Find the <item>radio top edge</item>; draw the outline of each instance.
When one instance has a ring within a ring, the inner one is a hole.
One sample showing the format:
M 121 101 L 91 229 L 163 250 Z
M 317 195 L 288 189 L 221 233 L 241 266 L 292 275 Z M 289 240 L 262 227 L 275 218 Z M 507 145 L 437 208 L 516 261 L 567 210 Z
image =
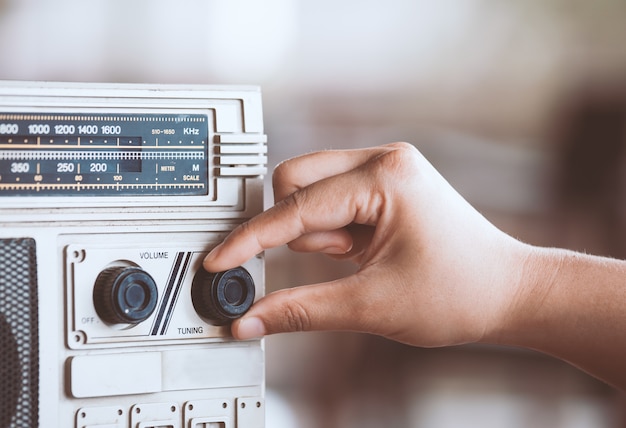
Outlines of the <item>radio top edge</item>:
M 189 96 L 205 97 L 207 93 L 213 93 L 212 97 L 220 98 L 221 93 L 227 99 L 233 92 L 247 93 L 261 93 L 261 88 L 256 85 L 235 85 L 223 84 L 219 85 L 201 84 L 161 84 L 139 83 L 89 82 L 36 81 L 0 80 L 0 96 L 32 94 L 36 96 L 46 95 L 53 96 L 68 96 L 75 95 L 82 96 L 89 95 L 93 96 L 118 97 L 132 96 L 134 92 L 146 97 L 178 96 L 183 93 Z

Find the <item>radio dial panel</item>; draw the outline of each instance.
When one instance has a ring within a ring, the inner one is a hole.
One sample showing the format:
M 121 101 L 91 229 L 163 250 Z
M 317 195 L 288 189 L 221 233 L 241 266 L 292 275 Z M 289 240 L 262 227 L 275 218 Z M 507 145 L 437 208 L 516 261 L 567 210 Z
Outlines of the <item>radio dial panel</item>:
M 200 196 L 209 194 L 209 117 L 205 114 L 164 114 L 146 113 L 124 114 L 71 114 L 52 112 L 43 112 L 36 114 L 0 113 L 0 172 L 0 196 L 125 196 L 170 195 Z

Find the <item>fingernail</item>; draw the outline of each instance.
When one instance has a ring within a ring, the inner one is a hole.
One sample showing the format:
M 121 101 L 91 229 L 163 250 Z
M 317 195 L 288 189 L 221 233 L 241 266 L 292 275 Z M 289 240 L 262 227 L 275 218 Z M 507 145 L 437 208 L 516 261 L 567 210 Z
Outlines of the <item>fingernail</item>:
M 352 248 L 352 246 L 348 247 L 348 248 L 336 246 L 332 246 L 322 249 L 321 251 L 322 253 L 334 255 L 340 255 L 347 254 Z
M 344 248 L 336 247 L 327 247 L 321 251 L 322 253 L 334 255 L 341 255 L 345 254 L 349 251 Z
M 254 317 L 245 318 L 240 321 L 237 330 L 238 334 L 237 335 L 239 339 L 247 339 L 260 338 L 266 335 L 266 330 L 264 325 L 261 319 Z

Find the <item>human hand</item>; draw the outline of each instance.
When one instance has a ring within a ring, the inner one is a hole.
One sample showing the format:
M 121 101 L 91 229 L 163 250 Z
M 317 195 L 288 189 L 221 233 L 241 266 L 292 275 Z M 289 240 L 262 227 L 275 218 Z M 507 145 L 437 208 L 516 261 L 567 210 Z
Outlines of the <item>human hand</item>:
M 326 283 L 291 288 L 272 293 L 259 300 L 243 317 L 232 324 L 232 333 L 236 338 L 244 339 L 282 332 L 309 330 L 346 330 L 373 333 L 418 346 L 438 346 L 479 341 L 489 336 L 502 322 L 519 285 L 520 272 L 529 251 L 528 247 L 498 230 L 463 199 L 412 145 L 397 143 L 363 150 L 327 151 L 309 154 L 283 162 L 275 170 L 273 180 L 276 205 L 237 228 L 206 257 L 204 267 L 211 272 L 236 267 L 261 251 L 286 244 L 294 251 L 323 252 L 335 257 L 347 258 L 358 264 L 358 271 L 353 275 Z

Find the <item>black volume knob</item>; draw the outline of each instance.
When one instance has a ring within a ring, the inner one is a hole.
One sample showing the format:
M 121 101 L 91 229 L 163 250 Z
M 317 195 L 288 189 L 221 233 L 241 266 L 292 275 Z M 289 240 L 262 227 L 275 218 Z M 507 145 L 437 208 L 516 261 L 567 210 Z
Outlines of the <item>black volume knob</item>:
M 223 272 L 215 273 L 210 273 L 200 269 L 194 277 L 191 293 L 194 307 L 199 315 L 215 325 L 224 325 L 241 316 L 251 307 L 255 297 L 255 284 L 250 274 L 244 267 L 238 267 Z
M 105 269 L 98 276 L 95 283 L 93 295 L 96 311 L 101 319 L 110 324 L 137 324 L 147 319 L 156 308 L 158 291 L 156 284 L 152 277 L 146 272 L 139 268 L 124 266 L 118 266 Z

